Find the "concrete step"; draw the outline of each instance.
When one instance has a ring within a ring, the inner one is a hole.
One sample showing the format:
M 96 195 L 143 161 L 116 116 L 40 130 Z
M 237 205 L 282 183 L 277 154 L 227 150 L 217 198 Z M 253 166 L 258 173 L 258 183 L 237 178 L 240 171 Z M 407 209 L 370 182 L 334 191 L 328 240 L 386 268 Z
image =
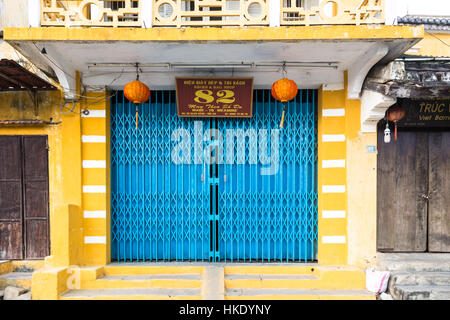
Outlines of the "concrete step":
M 237 264 L 235 265 L 229 265 L 224 267 L 224 274 L 227 275 L 239 274 L 240 275 L 258 275 L 262 274 L 267 275 L 272 274 L 277 275 L 282 274 L 286 275 L 291 274 L 297 275 L 300 274 L 306 275 L 310 274 L 314 274 L 317 270 L 318 264 L 287 265 L 271 264 L 262 265 L 248 264 Z
M 27 289 L 31 289 L 32 281 L 32 272 L 11 272 L 4 274 L 0 275 L 0 289 L 2 290 L 8 286 L 13 286 L 22 288 Z
M 450 272 L 425 272 L 395 272 L 391 274 L 390 282 L 389 285 L 437 285 L 450 286 Z
M 348 290 L 360 290 L 365 289 L 365 276 L 364 271 L 355 268 L 347 267 L 325 267 L 313 265 L 315 266 L 276 266 L 272 267 L 268 266 L 262 267 L 255 266 L 240 268 L 239 266 L 233 267 L 225 267 L 225 289 L 278 289 L 282 288 L 287 289 L 314 289 L 333 290 L 337 289 Z
M 107 275 L 94 280 L 84 282 L 82 288 L 85 289 L 111 289 L 134 288 L 153 288 L 168 289 L 172 288 L 183 289 L 189 289 L 201 288 L 202 282 L 200 274 L 138 274 L 134 275 Z
M 369 292 L 364 290 L 320 290 L 314 289 L 310 290 L 300 289 L 227 289 L 225 299 L 228 300 L 375 300 L 376 298 L 375 294 Z
M 377 265 L 379 270 L 400 271 L 437 272 L 450 272 L 450 254 L 446 253 L 381 253 L 377 255 Z
M 394 299 L 399 300 L 450 300 L 450 286 L 426 286 L 404 285 L 399 286 L 395 286 L 392 292 L 390 293 Z
M 292 289 L 300 289 L 298 288 L 309 289 L 320 287 L 320 282 L 318 277 L 314 275 L 303 275 L 287 274 L 289 275 L 281 274 L 234 274 L 230 275 L 225 275 L 225 289 L 232 289 L 246 288 L 259 289 L 281 288 Z
M 104 267 L 104 275 L 135 275 L 164 274 L 202 274 L 204 270 L 204 266 L 175 265 L 177 264 L 172 265 L 152 263 L 112 263 Z
M 8 260 L 0 260 L 0 275 L 3 274 L 8 273 L 13 271 L 11 266 L 11 262 Z
M 161 289 L 139 288 L 126 288 L 124 289 L 108 289 L 86 290 L 71 290 L 61 295 L 60 299 L 63 300 L 201 300 L 201 289 Z

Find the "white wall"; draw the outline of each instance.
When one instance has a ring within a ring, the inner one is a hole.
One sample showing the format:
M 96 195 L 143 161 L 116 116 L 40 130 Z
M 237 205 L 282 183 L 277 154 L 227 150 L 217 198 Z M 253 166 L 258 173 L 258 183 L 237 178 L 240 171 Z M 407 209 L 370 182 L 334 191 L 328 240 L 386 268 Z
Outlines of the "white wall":
M 4 27 L 29 27 L 28 16 L 28 0 L 0 0 L 0 29 Z
M 450 17 L 450 0 L 386 0 L 386 24 L 390 25 L 395 23 L 397 17 L 402 17 L 407 15 L 416 16 L 439 16 Z

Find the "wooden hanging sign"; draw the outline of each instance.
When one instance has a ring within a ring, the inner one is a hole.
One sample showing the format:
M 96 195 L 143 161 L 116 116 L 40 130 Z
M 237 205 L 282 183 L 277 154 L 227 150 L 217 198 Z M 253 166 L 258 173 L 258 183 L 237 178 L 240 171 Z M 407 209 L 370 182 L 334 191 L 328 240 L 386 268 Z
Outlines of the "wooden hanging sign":
M 399 127 L 450 127 L 450 99 L 398 99 L 402 107 L 406 110 L 406 114 L 404 118 L 397 123 Z
M 206 117 L 239 118 L 248 118 L 252 117 L 253 82 L 253 78 L 205 78 L 191 77 L 189 78 L 176 78 L 177 107 L 178 117 Z

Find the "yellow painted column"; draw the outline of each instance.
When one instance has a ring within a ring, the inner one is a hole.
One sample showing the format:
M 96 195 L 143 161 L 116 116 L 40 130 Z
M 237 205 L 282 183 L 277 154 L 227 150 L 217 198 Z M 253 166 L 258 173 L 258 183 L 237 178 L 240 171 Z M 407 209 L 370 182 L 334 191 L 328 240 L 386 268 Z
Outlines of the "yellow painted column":
M 376 208 L 377 196 L 377 133 L 361 133 L 361 100 L 350 100 L 346 99 L 346 106 L 347 168 L 347 188 L 348 192 L 347 215 L 348 257 L 348 264 L 361 268 L 365 268 L 375 265 L 376 261 L 376 238 L 377 212 Z
M 80 114 L 81 108 L 80 101 L 73 104 L 69 103 L 62 108 L 61 119 L 61 153 L 58 166 L 62 187 L 58 192 L 62 193 L 63 201 L 61 205 L 55 208 L 55 213 L 50 216 L 51 250 L 51 256 L 46 258 L 46 266 L 53 267 L 64 267 L 79 264 L 82 254 L 82 244 L 77 242 L 77 236 L 81 233 L 79 222 L 79 213 L 82 201 L 81 196 L 81 123 Z M 80 73 L 76 72 L 77 92 L 80 93 L 81 86 Z
M 107 90 L 102 92 L 90 92 L 86 93 L 87 98 L 83 99 L 83 109 L 89 112 L 82 115 L 82 134 L 81 138 L 82 144 L 82 187 L 84 239 L 84 265 L 104 265 L 110 262 L 110 149 L 109 106 L 110 104 Z
M 346 90 L 328 91 L 322 87 L 319 91 L 318 122 L 318 262 L 322 265 L 342 265 L 347 263 L 347 186 L 346 181 L 347 175 L 346 170 L 347 166 L 346 129 Z

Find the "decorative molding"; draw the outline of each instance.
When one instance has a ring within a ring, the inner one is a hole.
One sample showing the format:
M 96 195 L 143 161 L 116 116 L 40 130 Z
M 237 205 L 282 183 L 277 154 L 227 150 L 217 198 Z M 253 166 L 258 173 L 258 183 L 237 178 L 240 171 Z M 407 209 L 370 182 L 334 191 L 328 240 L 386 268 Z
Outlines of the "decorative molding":
M 384 9 L 384 0 L 365 0 L 361 1 L 359 6 L 352 6 L 348 5 L 345 0 L 337 0 L 321 1 L 319 6 L 314 6 L 307 10 L 302 2 L 303 6 L 297 6 L 297 1 L 291 1 L 281 0 L 281 25 L 305 25 L 303 26 L 317 25 L 348 24 L 352 25 L 371 24 L 383 24 L 385 20 Z
M 386 56 L 389 51 L 387 45 L 379 43 L 375 43 L 367 49 L 360 57 L 356 59 L 354 64 L 349 68 L 348 73 L 348 99 L 359 100 L 360 96 L 363 85 L 367 75 L 373 66 Z
M 80 27 L 84 26 L 91 27 L 142 27 L 141 0 L 124 0 L 119 2 L 124 4 L 124 9 L 117 6 L 118 1 L 108 0 L 93 0 L 73 1 L 41 0 L 41 26 L 49 26 Z
M 326 134 L 322 135 L 322 141 L 325 142 L 341 142 L 345 141 L 345 135 L 333 135 Z
M 87 114 L 82 113 L 81 116 L 83 118 L 105 118 L 106 116 L 106 110 L 88 110 L 89 113 Z
M 346 186 L 344 185 L 323 185 L 322 188 L 322 193 L 345 193 L 346 191 Z
M 322 112 L 322 116 L 325 117 L 344 117 L 345 115 L 345 109 L 343 108 L 339 109 L 323 109 Z
M 361 132 L 376 132 L 377 126 L 378 121 L 384 118 L 387 109 L 391 106 L 396 103 L 397 99 L 383 94 L 375 91 L 365 89 L 362 94 L 361 101 Z
M 269 25 L 269 0 L 248 0 L 232 1 L 210 0 L 194 0 L 190 1 L 172 0 L 153 0 L 153 26 L 171 26 L 179 28 L 185 26 L 265 26 Z M 214 7 L 219 10 L 209 10 Z
M 106 193 L 106 186 L 104 185 L 86 185 L 88 186 L 83 186 L 83 193 Z
M 105 219 L 106 217 L 106 211 L 104 210 L 102 211 L 84 211 L 84 218 L 89 219 Z
M 106 143 L 106 136 L 102 136 L 86 135 L 82 135 L 82 143 Z
M 344 90 L 345 86 L 344 87 L 344 83 L 336 83 L 334 84 L 324 84 L 323 87 L 323 91 L 337 91 Z
M 106 244 L 106 237 L 104 236 L 85 236 L 84 239 L 85 244 Z
M 106 168 L 106 161 L 104 160 L 83 160 L 83 168 Z
M 322 239 L 322 243 L 329 244 L 345 244 L 346 242 L 346 237 L 344 236 L 323 236 Z
M 322 168 L 345 168 L 345 164 L 346 160 L 344 159 L 340 160 L 323 160 L 322 163 Z
M 322 213 L 322 218 L 325 219 L 342 219 L 346 217 L 346 211 L 342 210 L 323 210 Z

